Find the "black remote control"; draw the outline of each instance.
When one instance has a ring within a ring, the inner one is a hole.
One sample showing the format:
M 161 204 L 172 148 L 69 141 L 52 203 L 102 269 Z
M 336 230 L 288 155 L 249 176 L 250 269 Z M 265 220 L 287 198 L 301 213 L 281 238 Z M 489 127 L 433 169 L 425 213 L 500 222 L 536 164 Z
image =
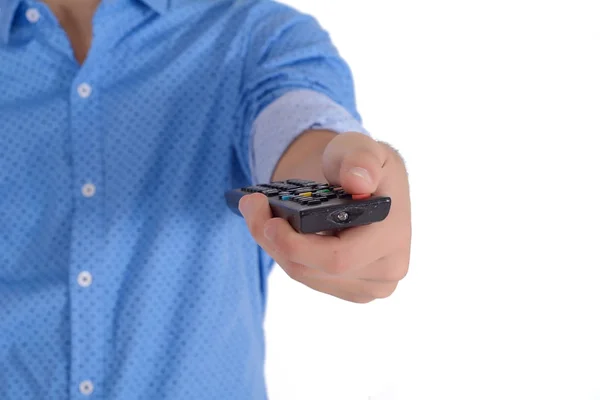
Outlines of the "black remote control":
M 382 221 L 388 216 L 391 205 L 391 198 L 367 194 L 363 195 L 354 195 L 347 193 L 340 187 L 312 181 L 299 179 L 289 179 L 289 180 L 256 185 L 248 187 L 227 191 L 225 197 L 228 205 L 233 212 L 241 216 L 238 206 L 240 200 L 245 194 L 260 193 L 268 197 L 273 215 L 287 220 L 295 230 L 301 233 L 314 233 L 326 231 L 335 231 Z

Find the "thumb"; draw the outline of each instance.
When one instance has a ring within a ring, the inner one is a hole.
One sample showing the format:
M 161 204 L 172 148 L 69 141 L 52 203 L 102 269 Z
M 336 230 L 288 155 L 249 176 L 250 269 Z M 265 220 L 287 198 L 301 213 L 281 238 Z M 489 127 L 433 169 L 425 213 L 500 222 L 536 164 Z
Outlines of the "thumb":
M 340 184 L 348 193 L 357 194 L 373 194 L 377 189 L 382 177 L 382 168 L 386 160 L 386 153 L 382 145 L 366 135 L 359 133 L 347 133 L 336 136 L 328 145 L 323 155 L 323 170 L 325 178 L 332 184 Z

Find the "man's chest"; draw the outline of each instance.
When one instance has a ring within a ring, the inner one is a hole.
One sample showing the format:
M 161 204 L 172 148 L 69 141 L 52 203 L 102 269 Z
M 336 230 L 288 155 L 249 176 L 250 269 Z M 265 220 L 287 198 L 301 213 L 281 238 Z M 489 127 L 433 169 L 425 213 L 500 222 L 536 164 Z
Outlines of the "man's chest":
M 57 168 L 114 168 L 142 172 L 148 160 L 158 158 L 176 164 L 200 147 L 210 147 L 217 151 L 232 140 L 237 128 L 237 116 L 241 95 L 239 90 L 242 71 L 242 57 L 234 51 L 218 44 L 234 42 L 225 38 L 208 40 L 192 29 L 169 32 L 159 29 L 136 37 L 119 45 L 98 39 L 98 48 L 92 51 L 86 64 L 79 68 L 57 48 L 43 45 L 43 39 L 35 39 L 27 46 L 9 51 L 0 48 L 0 144 L 0 178 L 11 170 L 36 167 L 46 170 L 49 164 Z M 157 45 L 148 46 L 153 38 Z
M 75 65 L 56 41 L 50 43 L 46 37 L 34 38 L 27 45 L 10 49 L 0 48 L 0 202 L 6 208 L 21 204 L 32 212 L 31 224 L 40 218 L 40 213 L 52 209 L 52 205 L 86 197 L 85 188 L 94 187 L 94 199 L 102 199 L 102 205 L 111 216 L 141 201 L 153 203 L 147 209 L 158 209 L 165 200 L 184 203 L 197 185 L 217 188 L 220 193 L 232 175 L 239 175 L 234 153 L 241 136 L 239 120 L 240 88 L 243 58 L 234 37 L 227 37 L 226 31 L 215 28 L 200 29 L 153 26 L 141 27 L 126 34 L 109 36 L 106 29 L 98 34 L 97 44 L 82 67 Z
M 127 12 L 101 8 L 98 12 L 91 49 L 85 63 L 81 67 L 75 60 L 67 34 L 57 23 L 48 23 L 52 13 L 43 7 L 35 30 L 31 27 L 17 28 L 14 41 L 9 46 L 0 46 L 0 138 L 24 136 L 30 140 L 59 139 L 66 134 L 73 136 L 100 133 L 106 138 L 158 140 L 166 132 L 177 135 L 184 131 L 201 131 L 214 120 L 233 119 L 240 101 L 240 89 L 244 65 L 244 40 L 229 28 L 230 22 L 207 21 L 204 13 L 193 13 L 194 9 L 176 11 L 167 17 L 155 18 L 147 11 L 128 7 Z

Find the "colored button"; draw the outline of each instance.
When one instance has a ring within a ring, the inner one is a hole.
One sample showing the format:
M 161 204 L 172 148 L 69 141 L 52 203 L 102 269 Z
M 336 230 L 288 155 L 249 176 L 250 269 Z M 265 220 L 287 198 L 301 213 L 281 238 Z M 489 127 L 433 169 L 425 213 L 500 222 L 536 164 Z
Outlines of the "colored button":
M 299 194 L 306 192 L 311 192 L 312 190 L 312 188 L 310 187 L 302 187 L 300 188 L 294 189 L 294 193 Z
M 353 194 L 352 197 L 353 200 L 361 200 L 366 199 L 371 197 L 371 195 L 369 194 Z
M 312 197 L 312 193 L 310 192 L 306 192 L 298 194 L 299 196 L 304 197 Z

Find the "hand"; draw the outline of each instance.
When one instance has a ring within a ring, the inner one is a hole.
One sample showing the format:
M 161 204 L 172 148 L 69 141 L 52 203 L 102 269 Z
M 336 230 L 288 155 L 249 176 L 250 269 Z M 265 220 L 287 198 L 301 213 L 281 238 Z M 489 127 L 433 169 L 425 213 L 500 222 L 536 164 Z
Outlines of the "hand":
M 290 277 L 316 290 L 351 302 L 364 303 L 390 296 L 408 271 L 411 241 L 411 226 L 410 203 L 407 174 L 401 157 L 390 147 L 361 134 L 348 133 L 334 137 L 325 148 L 322 161 L 323 173 L 329 183 L 341 185 L 347 192 L 357 194 L 370 193 L 392 197 L 390 213 L 384 221 L 364 226 L 347 229 L 333 236 L 298 233 L 282 218 L 273 218 L 266 197 L 261 194 L 246 195 L 240 202 L 240 209 L 254 238 L 260 246 L 268 252 Z

